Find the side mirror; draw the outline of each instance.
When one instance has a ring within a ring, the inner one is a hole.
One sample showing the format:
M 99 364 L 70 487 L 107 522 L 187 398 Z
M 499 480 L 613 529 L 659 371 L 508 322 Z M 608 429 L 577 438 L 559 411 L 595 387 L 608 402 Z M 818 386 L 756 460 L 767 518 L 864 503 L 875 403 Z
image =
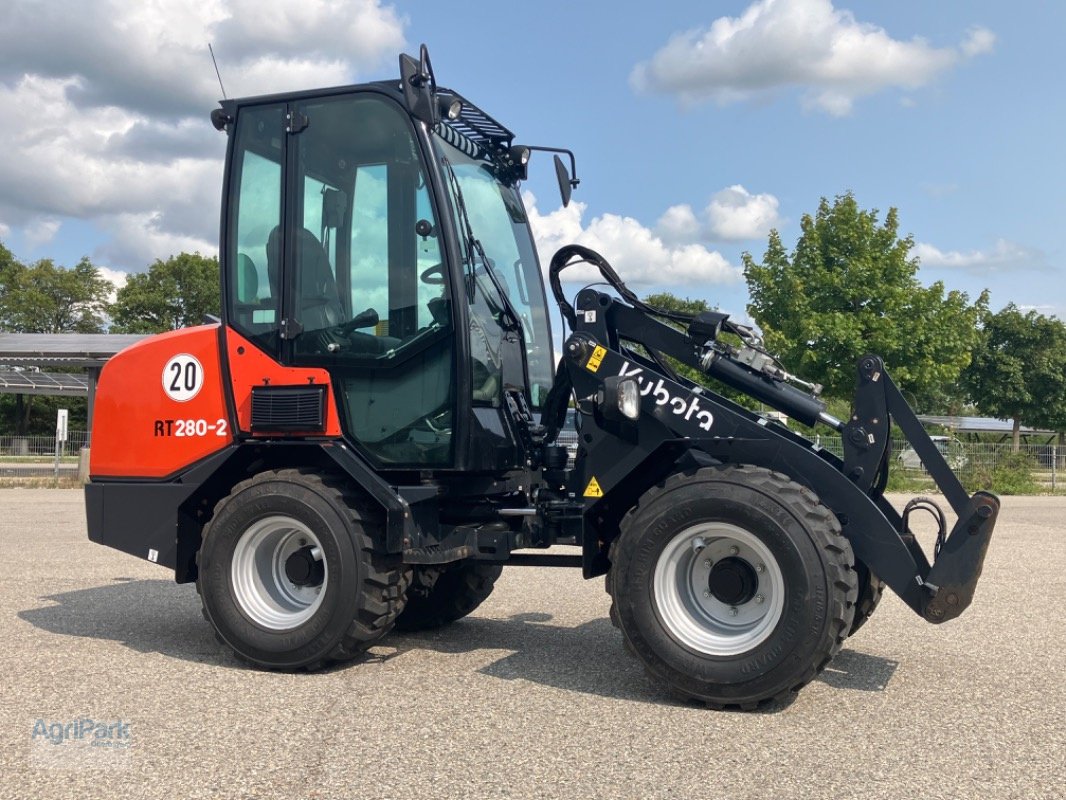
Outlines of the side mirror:
M 555 154 L 554 159 L 555 169 L 563 205 L 566 208 L 570 201 L 573 187 L 569 173 L 560 156 Z
M 410 113 L 431 128 L 438 120 L 438 111 L 434 98 L 436 86 L 427 47 L 423 44 L 420 49 L 420 56 L 418 61 L 408 54 L 401 54 L 399 58 L 401 82 L 405 103 Z

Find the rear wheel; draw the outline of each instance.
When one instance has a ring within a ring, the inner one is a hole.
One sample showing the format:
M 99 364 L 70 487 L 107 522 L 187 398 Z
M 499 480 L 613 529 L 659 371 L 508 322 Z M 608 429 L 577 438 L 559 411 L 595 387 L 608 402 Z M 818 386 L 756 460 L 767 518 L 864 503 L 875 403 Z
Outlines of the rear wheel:
M 402 609 L 408 575 L 399 564 L 392 564 L 371 548 L 377 526 L 373 514 L 339 482 L 315 474 L 291 469 L 261 473 L 237 485 L 216 507 L 213 518 L 205 528 L 202 547 L 198 555 L 199 571 L 197 583 L 205 617 L 213 624 L 218 638 L 243 660 L 257 666 L 276 669 L 313 669 L 356 656 L 388 631 Z
M 608 585 L 614 604 L 612 614 L 633 652 L 643 661 L 651 675 L 680 696 L 714 705 L 753 708 L 766 701 L 784 699 L 814 678 L 836 654 L 851 627 L 856 591 L 852 552 L 835 516 L 808 490 L 777 473 L 749 466 L 728 466 L 675 475 L 645 493 L 621 523 L 619 536 L 612 546 Z
M 424 630 L 441 627 L 456 621 L 469 614 L 487 599 L 502 571 L 502 565 L 479 562 L 465 562 L 441 567 L 415 567 L 404 610 L 396 620 L 396 629 L 404 631 Z

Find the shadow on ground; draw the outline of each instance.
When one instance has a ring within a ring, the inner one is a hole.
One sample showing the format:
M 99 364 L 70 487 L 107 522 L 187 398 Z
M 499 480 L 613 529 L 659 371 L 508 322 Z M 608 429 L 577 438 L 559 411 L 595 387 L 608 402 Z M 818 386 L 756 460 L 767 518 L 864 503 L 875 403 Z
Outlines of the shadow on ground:
M 39 629 L 55 634 L 119 642 L 137 652 L 156 653 L 183 660 L 222 666 L 238 666 L 238 662 L 228 654 L 216 640 L 210 626 L 201 615 L 200 603 L 194 585 L 177 585 L 171 581 L 117 578 L 111 584 L 45 596 L 39 599 L 53 604 L 18 612 L 18 617 Z
M 603 617 L 572 627 L 551 624 L 551 614 L 523 613 L 504 619 L 469 617 L 440 630 L 407 634 L 393 633 L 370 651 L 369 660 L 388 661 L 422 649 L 454 655 L 482 651 L 510 651 L 479 671 L 502 680 L 523 680 L 564 690 L 612 698 L 660 704 L 677 702 L 646 675 L 640 663 L 625 652 L 620 633 Z M 202 618 L 195 587 L 159 580 L 118 579 L 108 585 L 45 596 L 52 605 L 20 611 L 19 618 L 48 633 L 118 642 L 140 653 L 151 652 L 182 660 L 228 668 L 244 668 L 215 639 L 209 624 Z M 896 670 L 897 662 L 845 648 L 818 679 L 839 690 L 884 691 Z M 781 711 L 789 703 L 767 706 L 766 712 Z

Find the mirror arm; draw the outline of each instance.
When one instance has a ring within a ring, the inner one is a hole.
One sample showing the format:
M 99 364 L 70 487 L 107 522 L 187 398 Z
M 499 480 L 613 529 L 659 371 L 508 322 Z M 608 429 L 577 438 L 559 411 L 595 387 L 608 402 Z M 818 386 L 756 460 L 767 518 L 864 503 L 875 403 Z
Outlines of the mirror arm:
M 571 170 L 570 184 L 572 188 L 576 188 L 580 182 L 576 174 L 576 160 L 572 151 L 568 149 L 544 146 L 525 146 L 532 151 L 537 151 L 557 153 L 561 153 L 565 154 L 569 157 Z

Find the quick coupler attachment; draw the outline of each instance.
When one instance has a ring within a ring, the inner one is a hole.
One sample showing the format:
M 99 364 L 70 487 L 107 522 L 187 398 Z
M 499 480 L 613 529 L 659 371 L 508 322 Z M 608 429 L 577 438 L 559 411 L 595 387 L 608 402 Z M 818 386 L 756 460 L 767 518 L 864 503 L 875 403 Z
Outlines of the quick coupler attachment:
M 924 582 L 932 594 L 925 606 L 923 615 L 931 623 L 941 623 L 958 617 L 972 602 L 975 588 L 981 574 L 983 564 L 1000 507 L 1000 500 L 994 495 L 980 490 L 972 496 L 944 544 Z

